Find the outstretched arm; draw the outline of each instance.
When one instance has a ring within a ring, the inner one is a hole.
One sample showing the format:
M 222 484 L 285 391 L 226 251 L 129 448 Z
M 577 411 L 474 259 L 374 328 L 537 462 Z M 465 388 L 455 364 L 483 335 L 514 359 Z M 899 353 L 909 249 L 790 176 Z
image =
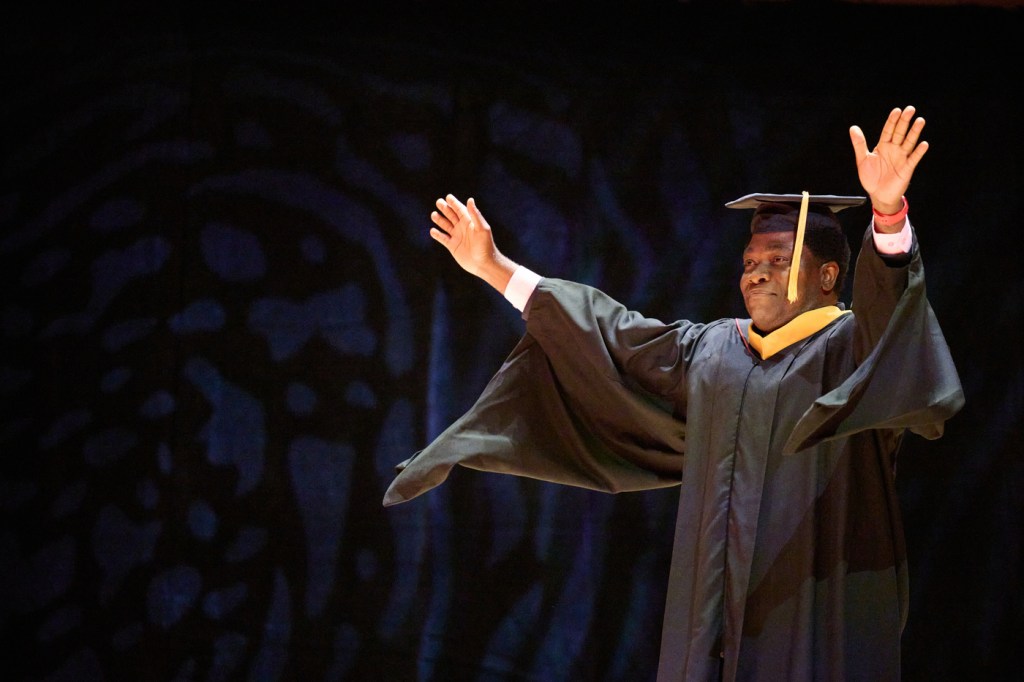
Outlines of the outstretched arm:
M 915 107 L 909 106 L 903 109 L 895 108 L 890 112 L 874 150 L 868 150 L 864 134 L 858 125 L 850 126 L 850 136 L 856 160 L 859 178 L 863 188 L 870 198 L 874 209 L 879 213 L 891 215 L 900 212 L 903 207 L 903 197 L 908 187 L 915 168 L 928 150 L 928 141 L 919 141 L 926 121 L 921 116 L 914 119 Z M 894 233 L 903 228 L 903 220 L 895 224 L 886 226 L 876 225 L 881 231 Z
M 468 272 L 479 277 L 503 294 L 517 265 L 498 250 L 490 227 L 472 197 L 464 204 L 452 194 L 436 201 L 437 210 L 431 213 L 431 219 L 437 227 L 431 228 L 430 236 L 445 247 L 460 266 Z

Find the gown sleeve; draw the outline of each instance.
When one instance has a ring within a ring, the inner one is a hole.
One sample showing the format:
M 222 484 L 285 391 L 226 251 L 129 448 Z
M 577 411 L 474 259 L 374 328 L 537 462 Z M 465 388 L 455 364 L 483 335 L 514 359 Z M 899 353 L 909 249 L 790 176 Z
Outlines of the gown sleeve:
M 472 469 L 521 476 L 612 493 L 667 487 L 680 484 L 685 428 L 674 407 L 661 398 L 682 379 L 676 375 L 670 386 L 653 371 L 646 380 L 630 367 L 656 368 L 681 364 L 686 344 L 693 344 L 696 325 L 685 323 L 663 324 L 632 313 L 596 289 L 560 280 L 544 279 L 530 300 L 527 331 L 471 408 L 425 448 L 397 466 L 397 472 L 384 497 L 385 507 L 407 501 L 444 482 L 456 464 Z
M 907 264 L 902 266 L 889 265 L 875 251 L 869 227 L 860 251 L 855 274 L 853 309 L 860 327 L 855 347 L 859 364 L 852 374 L 839 386 L 817 399 L 796 425 L 785 446 L 785 452 L 792 453 L 822 442 L 870 429 L 906 429 L 928 439 L 937 439 L 943 434 L 945 422 L 960 410 L 964 403 L 964 394 L 951 354 L 935 315 L 926 297 L 924 270 L 916 239 Z

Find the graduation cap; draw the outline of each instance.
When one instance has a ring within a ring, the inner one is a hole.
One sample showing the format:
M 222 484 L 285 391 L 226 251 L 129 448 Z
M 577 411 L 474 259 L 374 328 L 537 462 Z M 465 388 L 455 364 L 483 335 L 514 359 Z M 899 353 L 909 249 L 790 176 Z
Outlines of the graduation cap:
M 726 208 L 745 209 L 754 209 L 755 213 L 751 222 L 751 234 L 796 231 L 794 247 L 788 285 L 787 298 L 791 303 L 796 299 L 801 255 L 806 233 L 833 232 L 844 238 L 841 224 L 835 214 L 843 209 L 864 204 L 867 198 L 859 196 L 825 195 L 812 195 L 805 191 L 800 194 L 773 194 L 759 193 L 749 194 L 725 204 Z

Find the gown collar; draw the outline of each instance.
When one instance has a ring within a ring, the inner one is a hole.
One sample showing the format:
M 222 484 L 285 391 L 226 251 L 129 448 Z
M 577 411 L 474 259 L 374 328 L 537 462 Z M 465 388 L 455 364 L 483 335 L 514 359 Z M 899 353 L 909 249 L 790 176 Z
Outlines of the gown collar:
M 842 316 L 853 312 L 834 306 L 826 306 L 802 313 L 786 324 L 770 333 L 763 336 L 756 331 L 752 321 L 748 327 L 748 334 L 750 346 L 760 354 L 762 359 L 767 359 L 779 351 L 813 334 L 827 326 L 832 322 Z

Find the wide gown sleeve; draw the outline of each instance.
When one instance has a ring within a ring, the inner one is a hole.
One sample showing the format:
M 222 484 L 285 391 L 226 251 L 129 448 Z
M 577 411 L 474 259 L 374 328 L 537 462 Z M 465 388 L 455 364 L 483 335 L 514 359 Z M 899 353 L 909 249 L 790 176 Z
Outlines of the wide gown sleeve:
M 672 366 L 684 363 L 684 347 L 693 342 L 692 328 L 682 323 L 667 325 L 637 316 L 594 288 L 546 278 L 533 294 L 527 331 L 471 408 L 424 449 L 396 467 L 398 472 L 384 496 L 385 507 L 407 501 L 444 482 L 456 464 L 473 469 L 521 476 L 613 493 L 678 485 L 681 478 L 685 428 L 672 406 L 660 398 L 669 387 L 653 377 L 643 388 L 627 366 Z
M 846 381 L 814 402 L 795 427 L 786 444 L 785 452 L 792 453 L 822 442 L 870 429 L 907 429 L 928 439 L 937 439 L 942 435 L 946 421 L 959 411 L 964 403 L 964 394 L 948 345 L 926 296 L 924 270 L 916 238 L 909 263 L 902 267 L 892 267 L 875 252 L 869 227 L 860 251 L 855 274 L 853 310 L 861 327 L 857 344 L 859 365 Z

